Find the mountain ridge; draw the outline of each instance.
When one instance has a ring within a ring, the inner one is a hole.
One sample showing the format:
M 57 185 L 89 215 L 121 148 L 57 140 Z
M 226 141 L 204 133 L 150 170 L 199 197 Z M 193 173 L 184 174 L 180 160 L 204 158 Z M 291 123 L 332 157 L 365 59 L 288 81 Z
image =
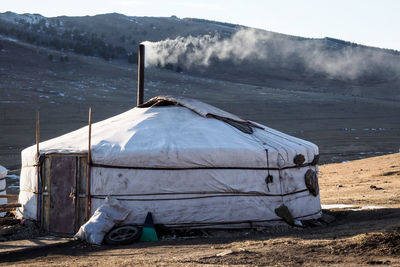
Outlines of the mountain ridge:
M 211 20 L 187 17 L 183 18 L 179 18 L 173 15 L 169 17 L 160 17 L 138 16 L 129 16 L 118 13 L 111 13 L 99 14 L 91 16 L 88 15 L 84 16 L 66 16 L 46 17 L 40 14 L 34 13 L 35 14 L 27 13 L 20 14 L 9 11 L 0 14 L 0 20 L 11 22 L 21 22 L 22 19 L 31 24 L 35 24 L 39 23 L 41 19 L 50 20 L 50 23 L 58 20 L 61 21 L 66 19 L 69 20 L 73 19 L 78 20 L 93 20 L 99 18 L 103 18 L 107 20 L 109 18 L 117 18 L 126 20 L 131 22 L 140 23 L 139 21 L 151 19 L 158 20 L 167 20 L 179 22 L 201 23 L 221 26 L 236 30 L 239 28 L 252 28 L 244 25 L 223 22 Z M 311 40 L 326 40 L 348 46 L 357 46 L 370 49 L 379 50 L 392 54 L 400 55 L 400 51 L 393 49 L 370 46 L 327 36 L 322 38 L 312 38 L 286 34 L 262 29 L 254 28 L 257 30 L 263 31 L 292 39 Z M 161 36 L 156 42 L 164 39 Z M 184 33 L 183 36 L 187 36 Z

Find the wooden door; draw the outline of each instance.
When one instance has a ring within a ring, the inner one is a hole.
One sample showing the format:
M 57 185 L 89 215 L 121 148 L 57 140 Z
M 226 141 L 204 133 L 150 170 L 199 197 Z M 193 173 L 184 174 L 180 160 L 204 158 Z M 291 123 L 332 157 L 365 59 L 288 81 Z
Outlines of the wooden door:
M 56 234 L 73 234 L 77 232 L 79 228 L 86 220 L 85 216 L 87 199 L 86 194 L 86 183 L 87 159 L 86 155 L 74 154 L 76 155 L 48 154 L 42 166 L 42 190 L 41 213 L 41 225 L 44 230 Z
M 49 224 L 49 231 L 57 233 L 74 233 L 75 229 L 75 203 L 77 168 L 77 157 L 71 156 L 51 156 L 50 173 L 50 201 Z

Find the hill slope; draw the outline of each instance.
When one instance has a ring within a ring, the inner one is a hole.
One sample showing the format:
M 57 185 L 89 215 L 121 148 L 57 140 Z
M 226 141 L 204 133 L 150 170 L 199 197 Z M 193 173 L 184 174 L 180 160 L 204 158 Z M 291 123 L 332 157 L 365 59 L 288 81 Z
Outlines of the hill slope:
M 171 17 L 167 18 L 151 17 L 132 17 L 114 13 L 101 15 L 80 17 L 64 17 L 47 18 L 40 15 L 26 14 L 21 15 L 10 12 L 0 14 L 0 34 L 33 44 L 58 50 L 62 52 L 73 52 L 89 56 L 96 56 L 109 60 L 122 60 L 137 63 L 137 44 L 148 40 L 149 48 L 157 47 L 156 66 L 217 79 L 295 90 L 327 92 L 356 96 L 371 97 L 392 100 L 400 100 L 400 56 L 398 51 L 369 47 L 331 38 L 313 39 L 292 36 L 225 23 L 196 19 Z M 196 54 L 202 59 L 207 58 L 207 65 L 191 61 Z

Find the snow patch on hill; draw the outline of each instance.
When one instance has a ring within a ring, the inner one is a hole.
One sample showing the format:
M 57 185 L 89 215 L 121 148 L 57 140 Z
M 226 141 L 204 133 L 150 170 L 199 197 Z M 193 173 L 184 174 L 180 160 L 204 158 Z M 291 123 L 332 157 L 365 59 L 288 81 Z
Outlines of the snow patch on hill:
M 1 19 L 11 22 L 17 22 L 23 21 L 30 24 L 35 24 L 44 19 L 47 20 L 46 18 L 39 14 L 18 14 L 11 12 L 7 12 L 5 13 L 1 13 L 0 16 Z

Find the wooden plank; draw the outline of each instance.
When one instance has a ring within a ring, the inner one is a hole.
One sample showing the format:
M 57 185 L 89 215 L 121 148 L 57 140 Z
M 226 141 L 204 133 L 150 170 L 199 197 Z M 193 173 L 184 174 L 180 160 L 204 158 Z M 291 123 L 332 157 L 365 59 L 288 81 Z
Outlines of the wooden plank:
M 0 225 L 12 225 L 19 224 L 21 221 L 19 219 L 15 219 L 15 217 L 3 217 L 5 218 L 0 218 Z
M 21 220 L 14 218 L 16 217 L 1 217 L 0 219 L 0 223 L 3 222 L 8 221 L 19 220 L 19 221 Z
M 14 199 L 18 199 L 18 195 L 15 195 L 7 194 L 5 195 L 0 195 L 0 198 Z
M 0 209 L 7 208 L 14 208 L 21 207 L 21 204 L 19 203 L 10 203 L 6 204 L 0 204 Z

